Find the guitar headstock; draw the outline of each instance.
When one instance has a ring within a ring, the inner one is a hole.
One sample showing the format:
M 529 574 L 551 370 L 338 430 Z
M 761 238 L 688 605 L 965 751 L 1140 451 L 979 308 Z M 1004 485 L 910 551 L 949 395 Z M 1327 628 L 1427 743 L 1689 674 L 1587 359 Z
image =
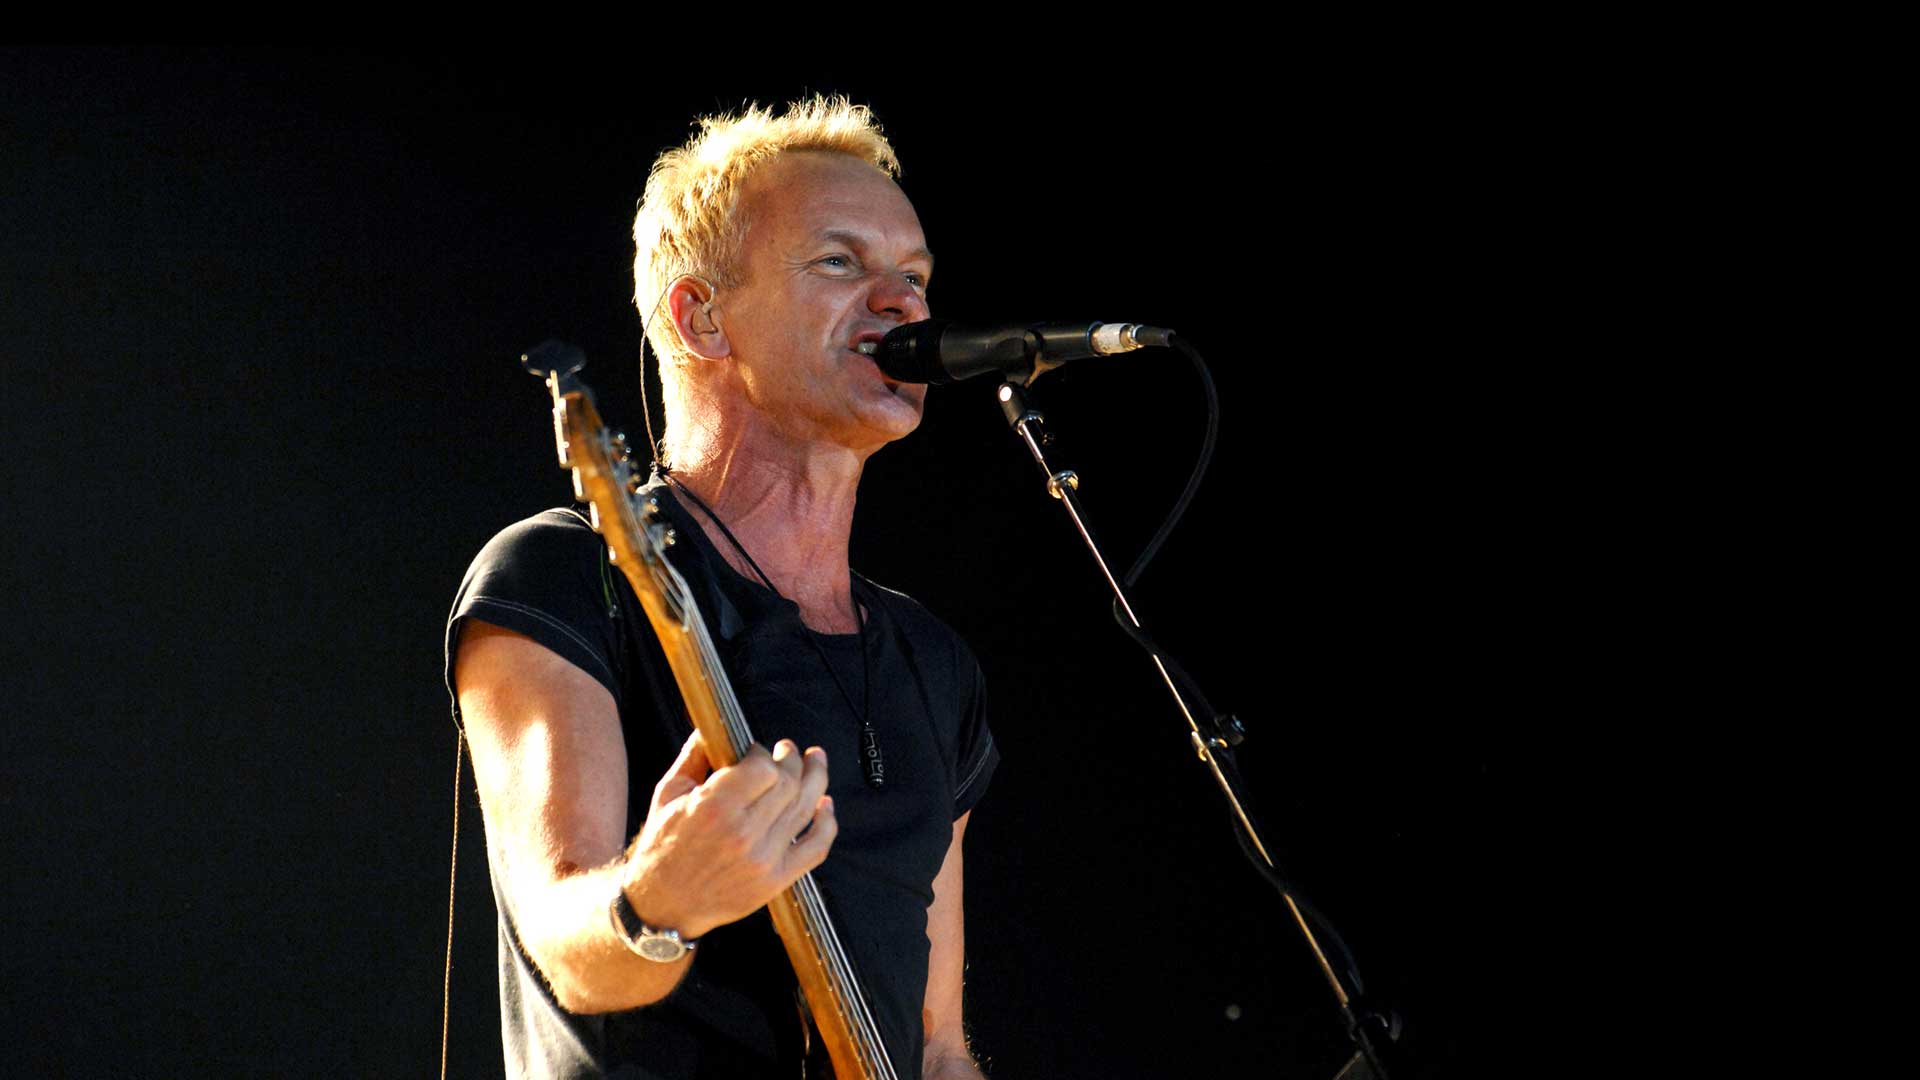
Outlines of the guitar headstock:
M 559 464 L 570 471 L 576 500 L 587 503 L 589 522 L 607 543 L 611 560 L 646 566 L 661 598 L 677 612 L 686 611 L 685 583 L 665 559 L 664 551 L 675 543 L 675 533 L 656 499 L 636 497 L 647 482 L 649 462 L 636 458 L 624 433 L 610 430 L 599 415 L 592 391 L 578 375 L 585 365 L 585 355 L 576 347 L 551 339 L 521 355 L 522 367 L 544 381 L 552 398 L 554 433 Z

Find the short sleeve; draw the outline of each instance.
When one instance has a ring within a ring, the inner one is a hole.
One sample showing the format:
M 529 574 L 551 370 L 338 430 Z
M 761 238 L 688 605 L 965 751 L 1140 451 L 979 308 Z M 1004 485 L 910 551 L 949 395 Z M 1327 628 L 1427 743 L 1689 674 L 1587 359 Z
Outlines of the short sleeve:
M 971 678 L 970 692 L 964 693 L 957 744 L 959 750 L 953 786 L 954 797 L 953 818 L 957 819 L 968 812 L 980 801 L 999 762 L 1000 756 L 986 719 L 987 711 L 985 677 L 978 663 L 963 645 L 959 650 L 962 661 L 958 675 L 963 689 L 967 689 L 966 679 Z
M 465 574 L 449 617 L 446 636 L 446 670 L 449 693 L 454 693 L 452 673 L 461 622 L 470 616 L 524 635 L 576 665 L 603 685 L 620 705 L 622 653 L 619 636 L 617 595 L 602 541 L 579 515 L 569 510 L 552 510 L 530 517 L 504 529 L 484 546 Z

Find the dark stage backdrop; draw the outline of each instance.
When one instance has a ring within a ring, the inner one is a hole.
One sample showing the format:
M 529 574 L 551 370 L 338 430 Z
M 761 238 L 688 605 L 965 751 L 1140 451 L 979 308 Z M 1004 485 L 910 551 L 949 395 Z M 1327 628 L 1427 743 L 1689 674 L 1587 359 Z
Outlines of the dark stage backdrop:
M 1213 477 L 1137 592 L 1160 637 L 1253 732 L 1243 757 L 1257 808 L 1285 864 L 1345 930 L 1377 988 L 1408 1016 L 1409 1076 L 1475 1075 L 1493 1045 L 1496 970 L 1476 942 L 1528 902 L 1509 885 L 1534 855 L 1511 803 L 1519 763 L 1550 782 L 1558 759 L 1537 743 L 1539 688 L 1558 655 L 1533 575 L 1557 525 L 1529 514 L 1552 468 L 1522 453 L 1514 374 L 1474 360 L 1491 324 L 1472 303 L 1487 245 L 1478 128 L 1422 94 L 1380 93 L 1366 64 L 1307 86 L 1246 55 L 1213 68 L 1031 77 L 932 62 L 909 73 L 836 63 L 722 75 L 600 51 L 529 64 L 525 54 L 97 49 L 0 51 L 0 341 L 6 432 L 4 751 L 5 1045 L 16 1075 L 429 1076 L 437 1066 L 455 742 L 441 679 L 442 620 L 467 560 L 498 527 L 564 499 L 541 386 L 516 369 L 516 352 L 551 334 L 582 344 L 612 420 L 639 427 L 629 222 L 650 160 L 700 113 L 825 89 L 871 103 L 893 139 L 939 262 L 934 310 L 962 320 L 1137 320 L 1185 330 L 1212 361 L 1224 406 Z M 1101 583 L 999 417 L 988 381 L 934 392 L 923 430 L 870 463 L 855 538 L 855 566 L 920 598 L 970 639 L 987 669 L 1005 763 L 967 838 L 968 1006 L 979 1049 L 997 1078 L 1331 1077 L 1344 1051 L 1329 993 L 1270 890 L 1244 865 L 1176 713 L 1107 615 Z M 1144 353 L 1049 376 L 1038 395 L 1110 551 L 1130 560 L 1178 493 L 1203 431 L 1198 384 L 1174 354 Z M 498 1074 L 492 908 L 471 778 L 462 801 L 450 1030 L 453 1076 Z

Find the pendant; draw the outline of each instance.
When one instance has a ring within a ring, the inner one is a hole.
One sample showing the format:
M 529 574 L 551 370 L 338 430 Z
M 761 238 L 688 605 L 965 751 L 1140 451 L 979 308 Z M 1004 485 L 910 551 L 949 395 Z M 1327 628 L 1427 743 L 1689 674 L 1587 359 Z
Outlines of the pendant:
M 861 749 L 861 756 L 867 781 L 870 787 L 880 791 L 885 785 L 885 769 L 883 755 L 878 742 L 877 732 L 869 720 L 863 722 Z

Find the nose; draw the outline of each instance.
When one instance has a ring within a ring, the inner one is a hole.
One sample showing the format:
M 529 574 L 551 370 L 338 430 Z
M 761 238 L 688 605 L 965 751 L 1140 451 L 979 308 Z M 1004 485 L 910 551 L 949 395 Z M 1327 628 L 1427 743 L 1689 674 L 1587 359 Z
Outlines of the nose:
M 903 274 L 885 273 L 880 275 L 869 297 L 869 309 L 875 313 L 891 315 L 903 322 L 915 322 L 930 318 L 930 309 L 921 290 Z

